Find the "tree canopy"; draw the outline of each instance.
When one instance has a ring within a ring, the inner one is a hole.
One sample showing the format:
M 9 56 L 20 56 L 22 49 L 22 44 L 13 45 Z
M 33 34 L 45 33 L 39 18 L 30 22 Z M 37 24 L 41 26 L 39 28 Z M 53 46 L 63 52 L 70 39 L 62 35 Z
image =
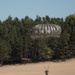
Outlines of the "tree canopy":
M 17 63 L 22 63 L 23 59 L 22 61 L 23 58 L 27 58 L 31 60 L 33 62 L 44 61 L 49 60 L 64 59 L 64 60 L 66 59 L 75 57 L 75 14 L 70 14 L 72 15 L 68 15 L 65 19 L 65 20 L 62 18 L 52 18 L 47 15 L 44 17 L 43 18 L 37 15 L 35 20 L 32 19 L 28 16 L 25 17 L 20 20 L 16 17 L 14 19 L 10 16 L 5 20 L 4 21 L 0 21 L 0 62 L 2 66 L 2 64 Z M 31 35 L 30 30 L 31 28 L 37 24 L 42 24 L 40 23 L 44 23 L 44 24 L 48 23 L 53 24 L 57 24 L 61 27 L 62 31 L 60 37 L 60 38 L 51 37 L 39 38 L 33 40 L 30 36 Z

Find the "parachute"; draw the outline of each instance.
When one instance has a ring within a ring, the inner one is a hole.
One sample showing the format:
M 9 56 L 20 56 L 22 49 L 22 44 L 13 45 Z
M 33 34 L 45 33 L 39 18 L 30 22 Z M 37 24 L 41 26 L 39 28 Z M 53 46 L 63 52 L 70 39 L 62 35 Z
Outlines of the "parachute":
M 39 25 L 34 25 L 36 26 L 32 27 L 31 32 L 31 38 L 35 38 L 44 37 L 60 37 L 61 31 L 61 27 L 59 25 L 53 24 L 37 24 Z

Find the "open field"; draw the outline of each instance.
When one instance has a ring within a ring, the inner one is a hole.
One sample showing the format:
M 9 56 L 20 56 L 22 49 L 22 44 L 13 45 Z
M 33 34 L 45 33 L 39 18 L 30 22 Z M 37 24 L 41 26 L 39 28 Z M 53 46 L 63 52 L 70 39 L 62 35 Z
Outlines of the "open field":
M 9 65 L 1 67 L 0 68 L 0 75 L 46 75 L 44 74 L 45 68 L 43 67 L 48 67 L 49 65 L 49 75 L 75 75 L 75 59 L 71 59 L 69 60 L 68 60 L 64 62 L 46 62 L 36 63 L 21 65 L 10 65 L 9 67 Z

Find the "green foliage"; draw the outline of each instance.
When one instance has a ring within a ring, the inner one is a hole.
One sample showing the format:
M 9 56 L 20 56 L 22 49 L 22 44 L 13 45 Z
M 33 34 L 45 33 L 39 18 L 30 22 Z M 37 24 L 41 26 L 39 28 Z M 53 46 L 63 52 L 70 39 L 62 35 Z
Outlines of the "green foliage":
M 11 57 L 9 56 L 10 52 L 8 46 L 6 45 L 4 41 L 0 41 L 0 62 L 2 66 L 4 60 L 7 60 Z
M 70 35 L 69 38 L 69 45 L 70 57 L 75 57 L 75 41 L 74 43 L 75 37 L 75 14 L 72 14 L 66 17 L 66 23 L 68 26 L 68 34 Z
M 54 53 L 53 50 L 47 47 L 46 47 L 42 50 L 41 55 L 42 59 L 45 60 L 50 60 L 52 57 Z
M 33 61 L 40 61 L 54 59 L 54 60 L 59 59 L 64 59 L 71 58 L 75 57 L 75 14 L 70 14 L 72 15 L 67 16 L 65 20 L 62 18 L 51 18 L 47 15 L 44 17 L 43 18 L 37 15 L 35 20 L 31 19 L 29 16 L 25 16 L 27 17 L 21 19 L 20 21 L 17 17 L 13 19 L 10 15 L 6 20 L 2 22 L 0 20 L 0 60 L 1 64 L 6 63 L 4 62 L 10 63 L 8 62 L 15 63 L 21 63 L 23 58 L 29 58 Z M 40 23 L 45 23 L 56 24 L 60 25 L 62 30 L 60 38 L 42 38 L 34 39 L 34 40 L 30 37 L 31 33 L 30 34 L 30 29 L 37 24 L 42 24 Z

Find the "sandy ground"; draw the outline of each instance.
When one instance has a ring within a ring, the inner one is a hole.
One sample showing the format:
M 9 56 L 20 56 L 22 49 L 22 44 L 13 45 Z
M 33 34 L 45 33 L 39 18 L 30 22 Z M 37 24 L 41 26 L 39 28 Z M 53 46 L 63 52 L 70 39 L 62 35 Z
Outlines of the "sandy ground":
M 49 75 L 75 75 L 75 59 L 70 59 L 72 60 L 68 60 L 64 62 L 44 62 L 33 64 L 17 65 L 13 65 L 9 66 L 9 65 L 1 67 L 0 68 L 0 75 L 45 75 L 45 73 L 44 73 L 46 67 L 50 66 L 49 67 Z M 44 67 L 45 67 L 45 68 L 44 68 Z

